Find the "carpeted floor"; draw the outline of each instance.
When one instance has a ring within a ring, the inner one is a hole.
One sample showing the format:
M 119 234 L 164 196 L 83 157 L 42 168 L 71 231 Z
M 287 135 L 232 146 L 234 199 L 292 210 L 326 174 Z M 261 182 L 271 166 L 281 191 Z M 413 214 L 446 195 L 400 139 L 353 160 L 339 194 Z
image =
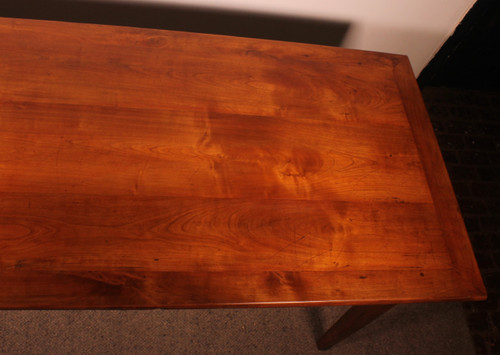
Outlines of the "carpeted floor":
M 0 311 L 0 354 L 189 354 L 193 353 L 228 354 L 313 354 L 317 353 L 348 354 L 475 354 L 464 317 L 462 306 L 457 303 L 400 305 L 327 352 L 316 351 L 315 340 L 347 307 L 192 310 L 159 310 L 97 311 L 93 310 L 77 311 Z

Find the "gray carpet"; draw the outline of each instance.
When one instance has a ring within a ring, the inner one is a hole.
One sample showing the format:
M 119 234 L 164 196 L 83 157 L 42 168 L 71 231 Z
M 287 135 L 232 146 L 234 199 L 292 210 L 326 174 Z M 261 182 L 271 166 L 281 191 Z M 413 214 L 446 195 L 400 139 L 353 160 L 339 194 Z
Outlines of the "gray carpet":
M 345 311 L 347 307 L 191 310 L 59 311 L 0 311 L 0 354 L 196 354 L 200 353 L 219 354 L 375 354 L 475 354 L 463 313 L 462 306 L 456 302 L 439 304 L 399 305 L 371 324 L 327 352 L 316 351 L 315 338 Z

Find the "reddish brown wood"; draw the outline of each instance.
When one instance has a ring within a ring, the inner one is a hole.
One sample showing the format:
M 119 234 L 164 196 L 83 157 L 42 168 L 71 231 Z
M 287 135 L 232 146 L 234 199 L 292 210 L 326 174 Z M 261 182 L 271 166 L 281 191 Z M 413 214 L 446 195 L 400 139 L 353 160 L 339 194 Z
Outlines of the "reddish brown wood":
M 334 345 L 343 340 L 366 325 L 370 323 L 386 312 L 391 309 L 394 305 L 370 305 L 366 306 L 353 306 L 317 341 L 317 347 L 321 350 L 326 350 L 330 348 Z
M 401 56 L 302 44 L 146 29 L 0 18 L 0 278 L 0 308 L 111 308 L 259 306 L 366 304 L 484 299 L 485 291 L 446 171 L 409 63 Z
M 422 98 L 420 92 L 411 77 L 412 73 L 408 58 L 402 58 L 400 62 L 394 67 L 395 79 L 398 83 L 408 119 L 410 123 L 416 144 L 422 158 L 422 162 L 432 195 L 437 215 L 444 235 L 444 239 L 448 249 L 451 251 L 450 256 L 458 276 L 467 275 L 470 293 L 485 292 L 480 273 L 475 260 L 469 238 L 465 237 L 467 233 L 454 192 L 441 155 L 435 135 Z

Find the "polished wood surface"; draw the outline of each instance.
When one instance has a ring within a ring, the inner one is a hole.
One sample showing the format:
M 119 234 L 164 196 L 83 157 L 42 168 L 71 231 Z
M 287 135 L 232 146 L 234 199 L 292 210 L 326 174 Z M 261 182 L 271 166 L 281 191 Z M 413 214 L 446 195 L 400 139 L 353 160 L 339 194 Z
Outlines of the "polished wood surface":
M 75 308 L 186 307 L 364 304 L 484 299 L 485 291 L 442 159 L 407 57 L 303 44 L 145 29 L 0 18 L 0 281 L 0 308 Z

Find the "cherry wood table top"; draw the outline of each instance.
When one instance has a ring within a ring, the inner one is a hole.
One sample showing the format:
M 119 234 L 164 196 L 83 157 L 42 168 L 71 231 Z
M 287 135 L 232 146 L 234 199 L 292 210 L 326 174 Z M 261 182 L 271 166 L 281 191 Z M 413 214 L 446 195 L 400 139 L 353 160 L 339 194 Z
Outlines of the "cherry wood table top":
M 0 308 L 120 308 L 384 304 L 410 302 L 485 299 L 485 291 L 445 166 L 407 57 L 304 44 L 159 30 L 2 18 L 0 31 Z

